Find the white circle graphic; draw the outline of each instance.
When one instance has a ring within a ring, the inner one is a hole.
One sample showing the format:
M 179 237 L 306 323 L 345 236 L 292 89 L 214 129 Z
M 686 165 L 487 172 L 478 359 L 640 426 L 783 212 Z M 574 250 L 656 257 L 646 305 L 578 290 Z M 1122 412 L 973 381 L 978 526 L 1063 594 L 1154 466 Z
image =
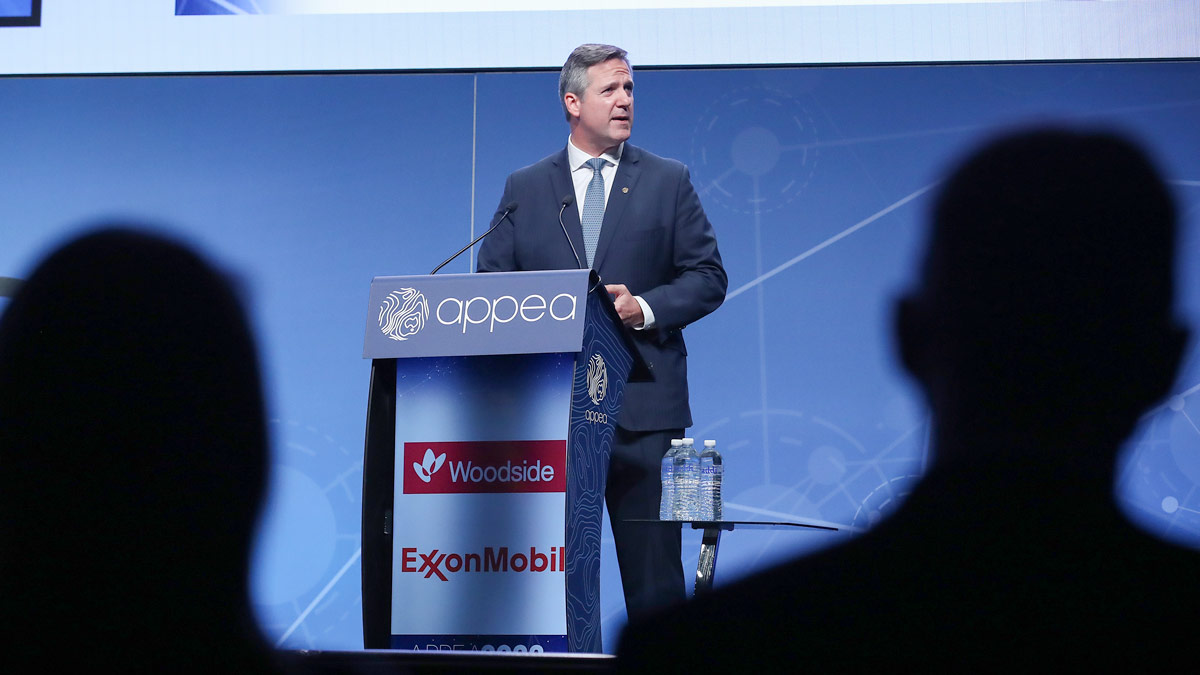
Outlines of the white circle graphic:
M 423 294 L 412 288 L 402 288 L 390 293 L 384 300 L 380 308 L 378 321 L 381 332 L 392 340 L 403 341 L 419 332 L 424 326 L 429 314 L 428 304 Z

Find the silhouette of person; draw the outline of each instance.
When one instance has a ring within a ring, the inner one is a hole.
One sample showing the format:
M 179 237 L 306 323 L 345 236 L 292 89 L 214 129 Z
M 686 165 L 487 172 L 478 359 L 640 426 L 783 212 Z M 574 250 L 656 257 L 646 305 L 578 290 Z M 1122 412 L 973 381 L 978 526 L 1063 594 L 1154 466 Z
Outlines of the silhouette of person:
M 1114 135 L 1049 129 L 1019 132 L 993 141 L 965 160 L 941 188 L 918 286 L 896 304 L 895 327 L 902 362 L 924 389 L 932 412 L 932 468 L 895 514 L 859 538 L 736 582 L 624 632 L 618 663 L 627 672 L 836 670 L 991 667 L 1044 669 L 1179 666 L 1178 653 L 1191 653 L 1200 609 L 1200 554 L 1152 538 L 1130 525 L 1113 501 L 1113 467 L 1118 450 L 1142 411 L 1169 392 L 1187 336 L 1173 316 L 1175 212 L 1165 184 L 1141 150 Z
M 247 571 L 251 541 L 264 490 L 269 455 L 255 346 L 242 309 L 229 283 L 204 260 L 180 244 L 132 230 L 104 229 L 71 241 L 43 260 L 0 317 L 0 573 L 5 661 L 38 671 L 113 667 L 127 672 L 272 672 L 284 665 L 258 635 L 248 602 Z

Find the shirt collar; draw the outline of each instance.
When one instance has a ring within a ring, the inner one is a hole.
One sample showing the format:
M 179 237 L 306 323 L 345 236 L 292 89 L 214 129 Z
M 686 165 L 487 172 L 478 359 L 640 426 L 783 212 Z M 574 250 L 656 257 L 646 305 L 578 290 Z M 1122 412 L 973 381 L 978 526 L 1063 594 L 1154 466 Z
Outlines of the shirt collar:
M 575 146 L 568 136 L 567 148 L 569 165 L 572 171 L 578 170 L 583 167 L 587 161 L 592 158 L 589 154 L 581 150 Z M 604 158 L 610 163 L 614 165 L 619 164 L 624 148 L 624 141 L 614 150 L 616 151 L 603 153 L 600 157 Z

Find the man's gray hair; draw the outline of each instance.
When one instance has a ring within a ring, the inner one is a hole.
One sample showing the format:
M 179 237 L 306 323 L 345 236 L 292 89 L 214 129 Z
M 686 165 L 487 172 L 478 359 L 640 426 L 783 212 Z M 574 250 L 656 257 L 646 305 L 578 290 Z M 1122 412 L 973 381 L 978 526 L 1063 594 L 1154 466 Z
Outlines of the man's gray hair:
M 559 86 L 559 101 L 562 105 L 566 119 L 570 122 L 571 116 L 567 110 L 564 98 L 566 93 L 570 92 L 582 98 L 589 83 L 587 71 L 592 66 L 613 59 L 620 58 L 629 66 L 626 50 L 611 45 L 590 43 L 581 45 L 574 49 L 566 61 L 560 73 Z

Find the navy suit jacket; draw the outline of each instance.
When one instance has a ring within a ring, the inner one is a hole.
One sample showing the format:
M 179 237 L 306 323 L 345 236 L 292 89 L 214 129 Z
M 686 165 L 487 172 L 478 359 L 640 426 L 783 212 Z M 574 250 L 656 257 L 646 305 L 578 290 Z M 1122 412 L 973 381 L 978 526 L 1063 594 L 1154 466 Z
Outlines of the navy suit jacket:
M 681 329 L 718 308 L 725 296 L 727 281 L 712 227 L 704 212 L 685 166 L 625 143 L 606 208 L 593 266 L 605 284 L 625 284 L 632 294 L 641 296 L 655 314 L 653 329 L 630 332 L 655 377 L 653 382 L 629 383 L 618 425 L 633 431 L 685 428 L 692 425 L 688 396 L 685 345 Z M 580 266 L 562 230 L 564 225 L 581 260 L 585 257 L 578 205 L 562 208 L 564 197 L 575 195 L 566 148 L 509 176 L 493 224 L 511 201 L 519 206 L 481 245 L 477 269 L 483 271 L 568 269 Z

